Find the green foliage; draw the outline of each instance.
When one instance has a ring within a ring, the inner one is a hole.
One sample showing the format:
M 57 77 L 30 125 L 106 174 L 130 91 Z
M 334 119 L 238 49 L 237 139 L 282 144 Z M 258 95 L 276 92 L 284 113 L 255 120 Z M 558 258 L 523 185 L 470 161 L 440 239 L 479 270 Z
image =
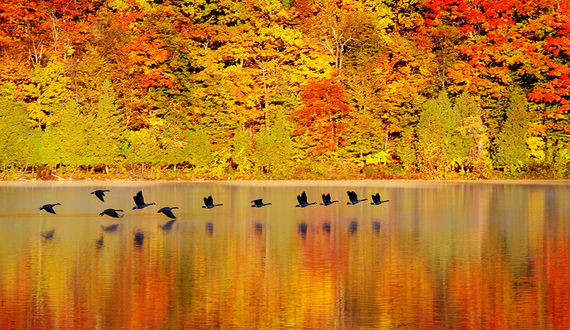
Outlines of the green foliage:
M 510 106 L 507 111 L 507 118 L 503 127 L 496 140 L 497 150 L 495 154 L 495 160 L 499 166 L 503 167 L 507 173 L 515 173 L 526 164 L 528 159 L 527 136 L 527 125 L 529 121 L 527 110 L 527 103 L 524 96 L 520 94 L 514 94 L 511 98 Z
M 36 65 L 30 77 L 30 83 L 27 87 L 28 97 L 34 101 L 28 104 L 30 117 L 41 126 L 55 124 L 61 120 L 61 114 L 65 109 L 66 103 L 73 99 L 70 89 L 71 80 L 65 73 L 64 63 L 60 61 L 49 61 L 46 66 Z
M 398 142 L 395 149 L 401 163 L 407 171 L 411 171 L 415 170 L 415 166 L 417 157 L 417 152 L 414 143 L 416 138 L 414 129 L 410 127 L 403 130 L 401 139 Z
M 217 0 L 175 1 L 114 0 L 109 2 L 74 2 L 66 6 L 32 2 L 22 11 L 7 3 L 11 19 L 0 21 L 3 34 L 0 75 L 7 84 L 0 86 L 0 170 L 42 169 L 37 177 L 52 178 L 51 170 L 61 171 L 127 168 L 146 177 L 267 178 L 325 178 L 337 175 L 375 177 L 486 178 L 496 174 L 493 170 L 502 169 L 507 176 L 570 176 L 570 116 L 569 14 L 548 1 L 523 5 L 485 1 L 481 3 L 442 1 L 300 1 L 278 0 L 225 1 Z M 150 167 L 152 176 L 143 172 Z
M 2 169 L 11 168 L 22 168 L 27 167 L 31 151 L 34 146 L 30 144 L 29 137 L 31 133 L 31 129 L 28 125 L 28 116 L 24 104 L 14 98 L 15 90 L 15 86 L 11 84 L 0 85 L 0 165 Z
M 92 164 L 87 165 L 103 165 L 107 166 L 112 165 L 117 162 L 122 142 L 124 138 L 124 115 L 117 109 L 115 93 L 111 85 L 110 80 L 106 79 L 101 86 L 101 93 L 98 99 L 97 110 L 92 118 L 92 124 L 89 128 L 88 132 L 90 136 L 89 145 L 92 158 Z
M 61 116 L 58 123 L 47 127 L 43 133 L 40 140 L 40 153 L 39 164 L 55 167 L 59 165 L 76 167 L 93 164 L 93 158 L 90 152 L 90 137 L 88 133 L 92 123 L 92 118 L 81 114 L 75 102 L 69 101 L 61 111 Z
M 156 129 L 151 128 L 147 129 L 142 129 L 138 131 L 128 131 L 126 149 L 124 152 L 126 157 L 126 163 L 131 166 L 136 165 L 157 165 L 163 159 L 163 153 L 158 145 L 159 135 Z
M 212 163 L 214 160 L 212 153 L 212 148 L 211 143 L 206 132 L 202 129 L 195 130 L 197 131 L 189 130 L 185 131 L 184 161 L 186 161 L 191 165 L 197 167 L 205 167 Z
M 232 141 L 232 154 L 231 158 L 233 162 L 237 164 L 237 169 L 238 173 L 244 174 L 249 172 L 253 167 L 250 159 L 252 150 L 251 146 L 251 142 L 248 131 L 243 129 L 242 127 L 238 126 L 234 131 L 234 135 Z
M 293 155 L 293 146 L 291 138 L 290 130 L 287 126 L 286 118 L 279 113 L 276 118 L 274 123 L 270 131 L 263 130 L 256 136 L 255 151 L 252 159 L 257 169 L 264 175 L 268 175 L 278 179 L 287 178 L 290 173 L 292 165 L 291 159 Z
M 455 158 L 458 154 L 459 150 L 455 150 L 457 138 L 454 131 L 458 126 L 459 118 L 453 111 L 451 103 L 445 92 L 441 91 L 437 99 L 427 101 L 420 116 L 420 120 L 417 127 L 418 131 L 418 151 L 420 159 L 420 169 L 432 175 L 440 176 L 445 174 L 448 168 L 449 162 Z

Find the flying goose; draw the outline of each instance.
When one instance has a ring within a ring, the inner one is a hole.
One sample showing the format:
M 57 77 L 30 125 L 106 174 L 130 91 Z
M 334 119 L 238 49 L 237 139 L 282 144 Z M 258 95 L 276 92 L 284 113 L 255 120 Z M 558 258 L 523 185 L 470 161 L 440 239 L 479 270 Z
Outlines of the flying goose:
M 253 207 L 254 207 L 258 208 L 269 205 L 273 205 L 270 203 L 264 203 L 263 204 L 262 199 L 256 199 L 251 202 L 255 204 L 250 206 Z
M 304 190 L 302 194 L 297 196 L 297 199 L 299 203 L 296 207 L 306 207 L 313 204 L 317 204 L 316 202 L 308 203 L 307 200 L 307 196 Z
M 348 204 L 346 205 L 354 205 L 362 201 L 366 201 L 368 199 L 365 199 L 359 200 L 356 193 L 353 191 L 347 191 L 347 193 L 349 197 L 350 201 L 346 203 Z
M 338 200 L 332 201 L 331 202 L 331 198 L 330 194 L 322 194 L 322 197 L 323 203 L 319 204 L 327 206 L 332 204 L 338 202 Z
M 215 207 L 217 206 L 221 206 L 224 204 L 213 204 L 213 200 L 212 196 L 208 196 L 210 197 L 204 197 L 204 203 L 205 205 L 201 207 L 203 208 L 210 209 Z
M 49 213 L 56 214 L 56 213 L 53 208 L 53 207 L 57 205 L 61 205 L 60 203 L 57 203 L 53 204 L 46 204 L 40 207 L 39 210 L 44 210 L 48 212 Z
M 100 213 L 100 216 L 107 215 L 111 217 L 117 218 L 121 218 L 125 215 L 123 214 L 119 214 L 116 212 L 123 212 L 123 210 L 117 209 L 105 209 L 104 211 Z
M 142 191 L 139 191 L 133 198 L 136 205 L 133 209 L 141 209 L 151 205 L 157 205 L 154 203 L 145 203 L 144 198 L 142 194 Z
M 93 194 L 103 202 L 104 202 L 104 196 L 105 196 L 104 192 L 108 192 L 111 190 L 96 190 L 90 193 Z
M 156 213 L 162 213 L 166 215 L 168 217 L 172 219 L 174 219 L 176 218 L 172 211 L 174 209 L 178 209 L 178 207 L 164 207 L 157 211 L 159 212 Z
M 372 195 L 372 201 L 371 205 L 379 205 L 386 202 L 389 202 L 389 200 L 387 200 L 381 201 L 381 199 L 379 193 Z

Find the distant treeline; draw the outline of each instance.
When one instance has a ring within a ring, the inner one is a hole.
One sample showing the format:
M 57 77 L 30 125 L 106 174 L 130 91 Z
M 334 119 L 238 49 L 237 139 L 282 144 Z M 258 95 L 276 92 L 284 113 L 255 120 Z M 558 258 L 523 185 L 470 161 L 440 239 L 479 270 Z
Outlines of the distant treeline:
M 369 0 L 193 0 L 154 1 L 150 0 L 50 0 L 40 1 L 16 0 L 0 5 L 0 170 L 5 179 L 108 178 L 256 178 L 260 179 L 315 178 L 570 178 L 570 120 L 570 1 L 562 0 L 419 0 L 397 1 Z

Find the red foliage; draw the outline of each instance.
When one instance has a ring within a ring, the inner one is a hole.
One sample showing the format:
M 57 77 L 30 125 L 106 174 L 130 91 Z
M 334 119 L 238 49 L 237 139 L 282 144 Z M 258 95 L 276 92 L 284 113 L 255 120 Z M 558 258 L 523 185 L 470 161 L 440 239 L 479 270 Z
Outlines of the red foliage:
M 350 112 L 351 109 L 347 103 L 348 100 L 346 96 L 344 87 L 338 85 L 334 79 L 324 79 L 320 80 L 311 80 L 301 93 L 302 101 L 302 105 L 294 111 L 293 116 L 297 124 L 295 135 L 303 135 L 307 137 L 308 153 L 315 155 L 321 155 L 327 152 L 334 152 L 343 141 L 338 137 L 344 128 L 341 119 Z

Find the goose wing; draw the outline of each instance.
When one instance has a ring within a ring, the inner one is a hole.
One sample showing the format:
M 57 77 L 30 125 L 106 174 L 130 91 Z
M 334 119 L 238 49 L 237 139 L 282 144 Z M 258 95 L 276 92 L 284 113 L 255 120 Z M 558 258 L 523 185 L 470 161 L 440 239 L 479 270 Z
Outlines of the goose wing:
M 300 204 L 307 204 L 307 196 L 305 191 L 303 191 L 303 193 L 301 195 L 302 203 Z
M 104 202 L 104 190 L 96 190 L 90 193 L 93 194 L 99 199 Z
M 175 216 L 169 207 L 165 207 L 161 209 L 157 212 L 162 212 L 164 214 L 168 217 L 172 219 L 176 218 Z
M 139 191 L 135 196 L 133 196 L 134 201 L 137 206 L 141 206 L 145 204 L 144 202 L 144 198 L 142 192 L 143 191 Z

